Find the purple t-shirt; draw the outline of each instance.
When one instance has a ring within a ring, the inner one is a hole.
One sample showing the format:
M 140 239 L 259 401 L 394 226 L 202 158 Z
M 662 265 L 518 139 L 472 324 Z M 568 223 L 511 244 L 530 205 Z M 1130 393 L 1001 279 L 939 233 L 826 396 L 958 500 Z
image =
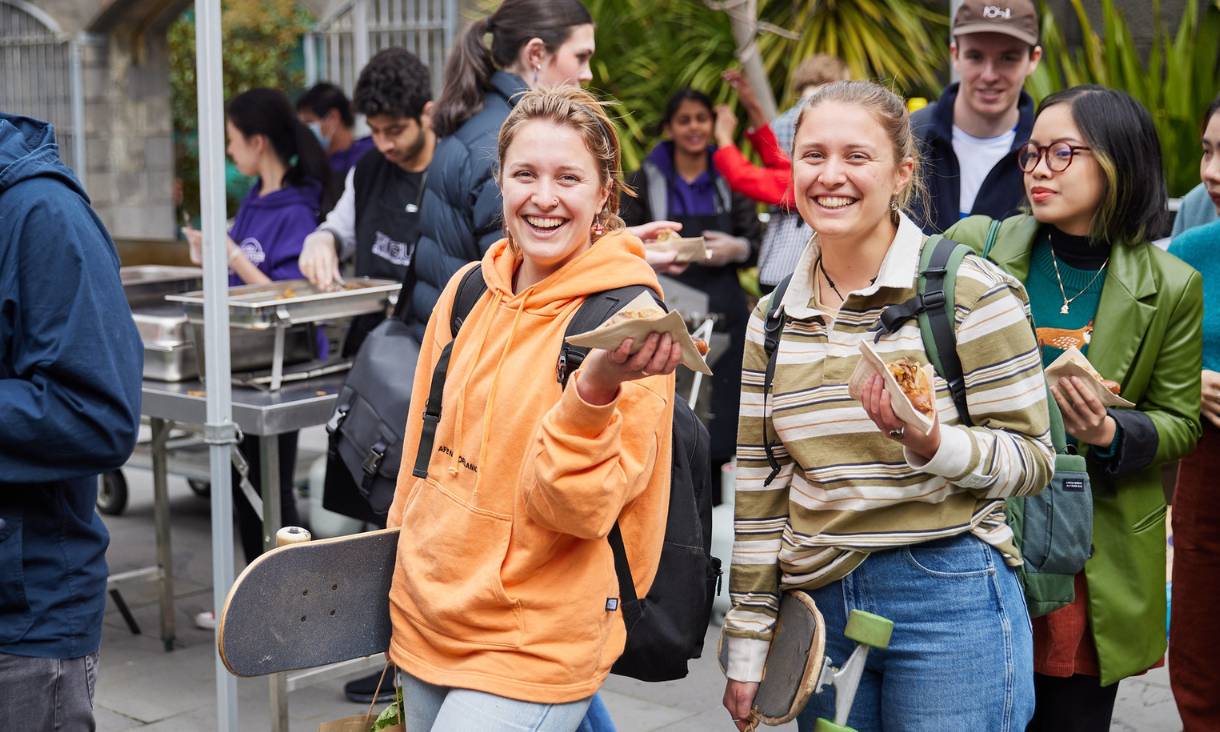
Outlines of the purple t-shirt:
M 668 182 L 667 200 L 668 216 L 710 216 L 716 214 L 716 170 L 711 161 L 711 156 L 715 151 L 715 146 L 709 146 L 709 163 L 706 171 L 698 176 L 695 180 L 688 182 L 676 173 L 674 161 L 674 144 L 670 141 L 664 141 L 655 146 L 646 159 L 658 168 Z
M 329 154 L 329 163 L 332 170 L 344 176 L 361 158 L 366 153 L 375 148 L 371 137 L 365 137 L 354 140 L 347 149 Z

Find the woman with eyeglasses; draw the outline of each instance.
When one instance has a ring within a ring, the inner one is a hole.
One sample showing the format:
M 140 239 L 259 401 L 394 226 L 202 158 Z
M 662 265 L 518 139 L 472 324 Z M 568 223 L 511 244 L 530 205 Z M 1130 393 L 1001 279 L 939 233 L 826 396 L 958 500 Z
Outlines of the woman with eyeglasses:
M 1094 502 L 1093 555 L 1079 576 L 1045 576 L 1044 598 L 1054 594 L 1062 607 L 1034 619 L 1036 711 L 1028 730 L 1108 730 L 1119 681 L 1160 664 L 1165 651 L 1166 511 L 1159 466 L 1190 453 L 1199 437 L 1202 289 L 1200 274 L 1148 242 L 1163 230 L 1166 198 L 1159 142 L 1149 112 L 1122 91 L 1087 84 L 1050 95 L 1039 107 L 1029 142 L 1018 152 L 1030 213 L 1009 218 L 993 228 L 991 219 L 971 216 L 945 234 L 978 249 L 1026 285 L 1044 366 L 1051 363 L 1069 347 L 1076 346 L 1104 378 L 1116 382 L 1133 409 L 1106 408 L 1079 378 L 1061 379 L 1052 392 L 1062 412 L 1067 432 L 1088 459 Z M 967 381 L 987 376 L 967 374 Z

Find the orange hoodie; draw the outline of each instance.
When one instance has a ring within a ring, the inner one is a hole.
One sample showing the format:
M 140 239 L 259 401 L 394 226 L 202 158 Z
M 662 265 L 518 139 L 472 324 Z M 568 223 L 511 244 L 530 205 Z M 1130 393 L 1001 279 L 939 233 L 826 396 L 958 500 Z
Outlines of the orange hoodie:
M 578 370 L 563 391 L 556 379 L 556 365 L 564 330 L 587 294 L 637 283 L 661 291 L 637 238 L 615 231 L 541 282 L 515 295 L 510 285 L 519 260 L 501 240 L 484 256 L 482 268 L 489 289 L 463 324 L 453 350 L 427 479 L 412 474 L 433 367 L 450 336 L 449 321 L 456 288 L 465 269 L 450 281 L 428 323 L 415 376 L 400 475 L 386 525 L 402 528 L 389 603 L 393 628 L 389 656 L 402 669 L 432 684 L 478 690 L 530 702 L 563 703 L 595 694 L 625 645 L 625 633 L 612 554 L 606 538 L 616 519 L 620 520 L 638 595 L 644 597 L 655 575 L 664 531 L 668 499 L 674 379 L 670 374 L 624 383 L 614 403 L 592 406 L 577 395 Z

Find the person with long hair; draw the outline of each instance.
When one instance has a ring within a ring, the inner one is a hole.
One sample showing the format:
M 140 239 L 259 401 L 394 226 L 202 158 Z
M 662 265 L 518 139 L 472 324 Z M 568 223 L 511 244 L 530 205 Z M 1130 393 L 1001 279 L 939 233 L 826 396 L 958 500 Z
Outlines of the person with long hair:
M 523 729 L 570 732 L 582 723 L 591 700 L 625 646 L 626 628 L 616 602 L 618 581 L 607 536 L 617 522 L 627 540 L 627 554 L 639 596 L 645 596 L 656 573 L 664 531 L 669 485 L 675 369 L 682 353 L 668 334 L 649 334 L 634 354 L 630 338 L 613 350 L 593 349 L 564 385 L 555 376 L 565 328 L 588 297 L 608 289 L 640 285 L 661 296 L 661 288 L 637 238 L 624 230 L 618 211 L 621 182 L 619 141 L 602 105 L 588 93 L 571 86 L 523 93 L 501 128 L 495 152 L 506 235 L 484 254 L 478 274 L 465 267 L 450 280 L 430 317 L 421 347 L 412 393 L 429 395 L 435 368 L 445 353 L 447 370 L 439 420 L 433 423 L 432 451 L 404 461 L 386 526 L 402 528 L 389 600 L 392 633 L 388 655 L 400 671 L 409 730 Z M 450 316 L 465 277 L 481 277 L 486 288 L 453 336 Z M 420 450 L 426 399 L 411 400 L 404 445 L 407 456 Z
M 1037 604 L 1063 606 L 1034 619 L 1036 713 L 1029 729 L 1080 732 L 1109 729 L 1119 681 L 1160 663 L 1166 648 L 1166 507 L 1160 467 L 1190 454 L 1200 436 L 1200 400 L 1202 289 L 1200 274 L 1149 242 L 1165 227 L 1166 195 L 1159 141 L 1149 112 L 1125 92 L 1087 84 L 1052 94 L 1040 102 L 1029 139 L 1016 155 L 1031 213 L 1007 218 L 996 226 L 988 217 L 971 217 L 954 226 L 945 235 L 975 247 L 1027 287 L 1043 363 L 1049 365 L 1072 345 L 1080 350 L 1101 376 L 1114 382 L 1134 408 L 1107 408 L 1079 377 L 1061 378 L 1052 389 L 1069 437 L 1088 460 L 1094 507 L 1091 557 L 1077 576 L 1039 575 Z
M 1199 271 L 1203 279 L 1203 306 L 1202 435 L 1196 450 L 1180 462 L 1173 498 L 1172 526 L 1174 543 L 1169 654 L 1169 675 L 1174 698 L 1186 731 L 1220 729 L 1220 674 L 1215 673 L 1214 662 L 1220 655 L 1220 644 L 1213 631 L 1220 617 L 1215 602 L 1215 591 L 1220 585 L 1220 502 L 1215 493 L 1215 476 L 1220 473 L 1220 255 L 1220 220 L 1186 229 L 1173 240 L 1168 250 Z M 1220 215 L 1220 96 L 1216 97 L 1205 113 L 1202 120 L 1200 174 L 1204 188 L 1216 214 Z
M 234 97 L 226 106 L 227 153 L 243 175 L 258 177 L 241 204 L 226 239 L 231 286 L 303 278 L 297 261 L 305 240 L 338 197 L 325 153 L 314 134 L 298 119 L 288 98 L 278 90 L 257 87 Z M 281 523 L 286 526 L 300 524 L 293 493 L 298 432 L 278 434 L 281 505 Z M 241 543 L 247 562 L 263 553 L 262 522 L 239 487 L 240 475 L 234 474 L 233 489 Z M 259 438 L 248 434 L 238 447 L 249 463 L 249 477 L 256 490 L 260 490 Z M 202 232 L 185 227 L 184 232 L 191 246 L 198 250 L 202 245 Z M 198 614 L 197 625 L 214 628 L 215 619 L 212 610 Z M 326 343 L 319 337 L 319 348 Z
M 796 127 L 793 159 L 796 206 L 814 233 L 777 305 L 783 319 L 769 387 L 763 322 L 780 288 L 761 300 L 750 320 L 742 380 L 730 610 L 723 629 L 721 662 L 728 679 L 723 702 L 739 729 L 746 729 L 774 631 L 782 591 L 808 592 L 826 620 L 826 656 L 841 666 L 855 646 L 843 635 L 850 610 L 859 608 L 890 618 L 895 626 L 889 649 L 870 653 L 847 725 L 862 732 L 904 728 L 1021 731 L 1033 712 L 1032 641 L 1016 567 L 1021 559 L 1005 514 L 1005 498 L 1038 492 L 1051 478 L 1052 456 L 1046 390 L 1021 286 L 990 263 L 971 255 L 963 259 L 955 280 L 956 341 L 973 426 L 962 425 L 945 381 L 936 376 L 932 426 L 926 433 L 899 420 L 880 376 L 869 377 L 854 400 L 847 384 L 861 358 L 859 347 L 866 340 L 887 363 L 903 358 L 929 364 L 916 318 L 885 335 L 872 330 L 883 309 L 915 297 L 921 252 L 930 241 L 906 212 L 917 193 L 919 153 L 903 99 L 871 81 L 843 81 L 824 86 L 805 103 Z M 834 694 L 815 695 L 797 719 L 800 731 L 812 730 L 818 717 L 834 718 Z
M 637 195 L 623 198 L 623 218 L 629 226 L 656 220 L 668 220 L 680 223 L 683 237 L 704 236 L 708 252 L 707 260 L 694 263 L 674 278 L 709 295 L 708 312 L 720 316 L 715 329 L 728 335 L 728 347 L 714 358 L 709 422 L 711 475 L 721 475 L 721 465 L 733 458 L 736 432 L 740 371 L 748 312 L 746 296 L 737 278 L 737 269 L 756 256 L 761 233 L 756 204 L 748 196 L 732 191 L 712 162 L 717 147 L 713 144 L 714 107 L 711 98 L 695 89 L 682 89 L 670 96 L 660 126 L 666 139 L 654 146 L 640 169 L 627 178 Z
M 420 238 L 414 252 L 415 285 L 402 296 L 411 298 L 406 317 L 417 337 L 422 337 L 427 322 L 447 281 L 466 263 L 479 260 L 502 235 L 501 196 L 494 172 L 498 131 L 521 95 L 530 89 L 579 84 L 592 78 L 589 63 L 595 49 L 593 19 L 579 0 L 504 0 L 493 13 L 472 23 L 457 40 L 447 59 L 444 85 L 431 113 L 433 129 L 440 138 L 431 164 L 421 203 Z

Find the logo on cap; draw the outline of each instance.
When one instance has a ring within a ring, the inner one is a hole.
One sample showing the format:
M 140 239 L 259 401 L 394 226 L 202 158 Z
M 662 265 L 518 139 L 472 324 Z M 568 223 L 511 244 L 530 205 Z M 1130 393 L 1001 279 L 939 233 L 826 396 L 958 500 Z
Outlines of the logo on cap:
M 997 19 L 1001 18 L 1006 19 L 1011 19 L 1012 12 L 1010 8 L 1003 8 L 993 5 L 988 5 L 983 7 L 983 17 L 990 19 Z

